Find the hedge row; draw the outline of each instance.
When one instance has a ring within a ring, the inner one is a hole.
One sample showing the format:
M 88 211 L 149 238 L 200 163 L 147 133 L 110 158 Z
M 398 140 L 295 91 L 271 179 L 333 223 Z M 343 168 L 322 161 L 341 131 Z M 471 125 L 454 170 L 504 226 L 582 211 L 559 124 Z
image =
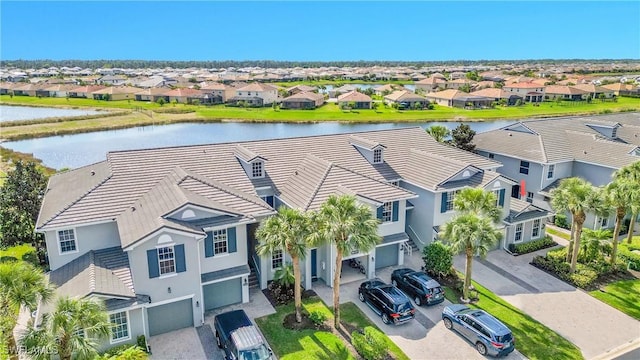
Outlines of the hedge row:
M 633 270 L 640 271 L 640 253 L 636 252 L 633 252 L 630 248 L 626 246 L 621 244 L 618 248 L 618 254 L 620 259 L 626 264 L 628 264 L 629 268 Z
M 525 254 L 549 247 L 556 246 L 557 244 L 548 234 L 546 236 L 540 239 L 535 240 L 528 242 L 520 244 L 509 244 L 509 251 L 513 253 L 520 254 Z

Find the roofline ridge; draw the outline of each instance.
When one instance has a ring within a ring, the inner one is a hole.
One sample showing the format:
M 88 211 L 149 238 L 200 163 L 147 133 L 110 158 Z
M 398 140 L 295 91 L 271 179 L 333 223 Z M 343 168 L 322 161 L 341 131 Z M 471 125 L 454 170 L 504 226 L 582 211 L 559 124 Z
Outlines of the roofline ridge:
M 335 165 L 335 164 L 326 160 L 322 159 L 318 157 L 318 159 L 327 163 L 327 166 L 324 173 L 322 177 L 316 186 L 312 194 L 304 207 L 304 211 L 308 210 L 313 200 L 317 195 L 322 185 L 325 181 L 328 176 L 328 175 L 331 170 Z M 312 155 L 316 158 L 318 156 Z
M 216 188 L 219 190 L 238 197 L 242 199 L 250 202 L 272 211 L 272 208 L 267 205 L 262 204 L 248 197 L 251 194 L 246 194 L 243 192 L 216 180 L 208 178 L 196 173 L 189 171 L 189 176 L 195 180 Z
M 428 151 L 415 148 L 414 149 L 413 147 L 409 149 L 410 152 L 414 152 L 422 154 L 428 156 L 430 156 L 456 163 L 460 165 L 465 165 L 463 166 L 469 165 L 469 164 L 457 159 L 452 158 L 444 155 L 433 152 Z M 448 146 L 450 145 L 440 144 L 442 146 Z
M 89 260 L 89 287 L 90 293 L 95 291 L 96 290 L 95 269 L 95 261 L 96 263 L 95 252 L 92 250 L 88 252 Z

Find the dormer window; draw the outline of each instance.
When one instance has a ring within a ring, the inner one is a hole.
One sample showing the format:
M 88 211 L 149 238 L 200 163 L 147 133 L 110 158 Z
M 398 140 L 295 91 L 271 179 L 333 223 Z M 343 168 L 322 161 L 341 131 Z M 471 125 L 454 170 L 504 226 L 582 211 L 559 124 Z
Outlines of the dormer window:
M 263 177 L 263 162 L 261 161 L 254 161 L 252 164 L 252 177 L 254 178 L 258 178 Z
M 376 164 L 382 163 L 382 148 L 375 148 L 373 152 L 373 163 Z
M 613 139 L 617 138 L 617 127 L 613 127 L 611 134 L 611 138 L 615 138 Z

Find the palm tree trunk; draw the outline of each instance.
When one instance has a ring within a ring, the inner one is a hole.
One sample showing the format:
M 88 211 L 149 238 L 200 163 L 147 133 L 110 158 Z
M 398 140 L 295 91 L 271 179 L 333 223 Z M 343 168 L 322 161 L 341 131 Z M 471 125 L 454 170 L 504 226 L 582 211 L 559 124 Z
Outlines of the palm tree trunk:
M 7 326 L 8 332 L 8 334 L 6 334 L 6 342 L 8 355 L 8 359 L 13 360 L 18 360 L 19 358 L 18 354 L 18 350 L 15 338 L 13 332 L 13 328 L 9 329 Z
M 339 295 L 340 287 L 340 278 L 342 263 L 342 253 L 337 249 L 335 268 L 334 278 L 333 283 L 333 294 L 334 316 L 334 327 L 336 330 L 339 329 L 340 321 Z
M 3 296 L 0 305 L 0 309 L 1 313 L 0 316 L 3 320 L 9 322 L 2 325 L 2 330 L 6 330 L 7 332 L 4 339 L 0 339 L 5 341 L 6 351 L 9 356 L 9 360 L 18 360 L 18 355 L 16 339 L 15 339 L 13 331 L 17 323 L 16 314 L 12 314 L 12 308 L 7 300 L 7 298 Z
M 469 301 L 469 288 L 471 285 L 472 268 L 473 254 L 473 248 L 466 248 L 466 258 L 465 275 L 463 291 L 463 300 Z
M 570 271 L 572 274 L 575 270 L 580 249 L 580 245 L 582 229 L 584 221 L 584 214 L 576 219 L 576 229 L 575 234 L 574 247 L 571 262 Z
M 616 223 L 614 229 L 613 237 L 612 242 L 612 247 L 611 260 L 610 258 L 611 265 L 615 265 L 617 254 L 618 238 L 623 218 L 625 214 L 625 210 L 622 206 L 616 209 Z
M 573 249 L 575 238 L 575 233 L 576 225 L 575 216 L 572 215 L 572 219 L 571 232 L 569 243 L 567 251 L 566 260 L 567 263 L 570 263 L 572 258 L 573 253 Z
M 292 261 L 293 265 L 294 275 L 294 296 L 295 310 L 296 322 L 300 323 L 302 322 L 301 307 L 301 276 L 299 260 L 298 256 L 291 256 Z
M 638 214 L 637 212 L 633 212 L 631 217 L 628 231 L 629 230 L 627 238 L 627 243 L 630 244 L 632 243 L 633 234 L 634 230 L 635 224 Z

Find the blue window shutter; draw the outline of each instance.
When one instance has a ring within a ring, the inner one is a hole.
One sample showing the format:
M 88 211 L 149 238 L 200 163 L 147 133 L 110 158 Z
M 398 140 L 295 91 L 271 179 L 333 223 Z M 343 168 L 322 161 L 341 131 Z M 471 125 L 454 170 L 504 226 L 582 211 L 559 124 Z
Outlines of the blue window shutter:
M 505 190 L 506 189 L 501 189 L 499 193 L 499 204 L 501 207 L 504 206 Z
M 377 208 L 377 219 L 378 219 L 382 220 L 383 214 L 383 209 L 384 205 Z
M 399 201 L 394 201 L 392 205 L 392 221 L 394 222 L 398 221 L 399 203 Z
M 447 192 L 443 192 L 442 194 L 441 209 L 441 213 L 445 213 L 447 210 L 447 196 L 448 196 Z
M 149 274 L 149 278 L 154 278 L 159 277 L 159 266 L 157 254 L 157 250 L 155 249 L 151 249 L 153 250 L 147 250 L 147 255 Z
M 269 206 L 273 207 L 274 205 L 274 197 L 272 196 L 267 196 L 266 201 Z
M 237 228 L 233 227 L 227 229 L 228 249 L 228 253 L 233 253 L 237 252 L 236 235 L 236 229 Z
M 186 267 L 185 254 L 184 245 L 185 244 L 175 245 L 174 250 L 175 257 L 176 263 L 176 271 L 177 273 L 184 272 L 186 271 Z
M 214 249 L 213 234 L 210 230 L 206 232 L 206 237 L 204 242 L 205 252 L 205 257 L 213 257 L 214 255 Z

